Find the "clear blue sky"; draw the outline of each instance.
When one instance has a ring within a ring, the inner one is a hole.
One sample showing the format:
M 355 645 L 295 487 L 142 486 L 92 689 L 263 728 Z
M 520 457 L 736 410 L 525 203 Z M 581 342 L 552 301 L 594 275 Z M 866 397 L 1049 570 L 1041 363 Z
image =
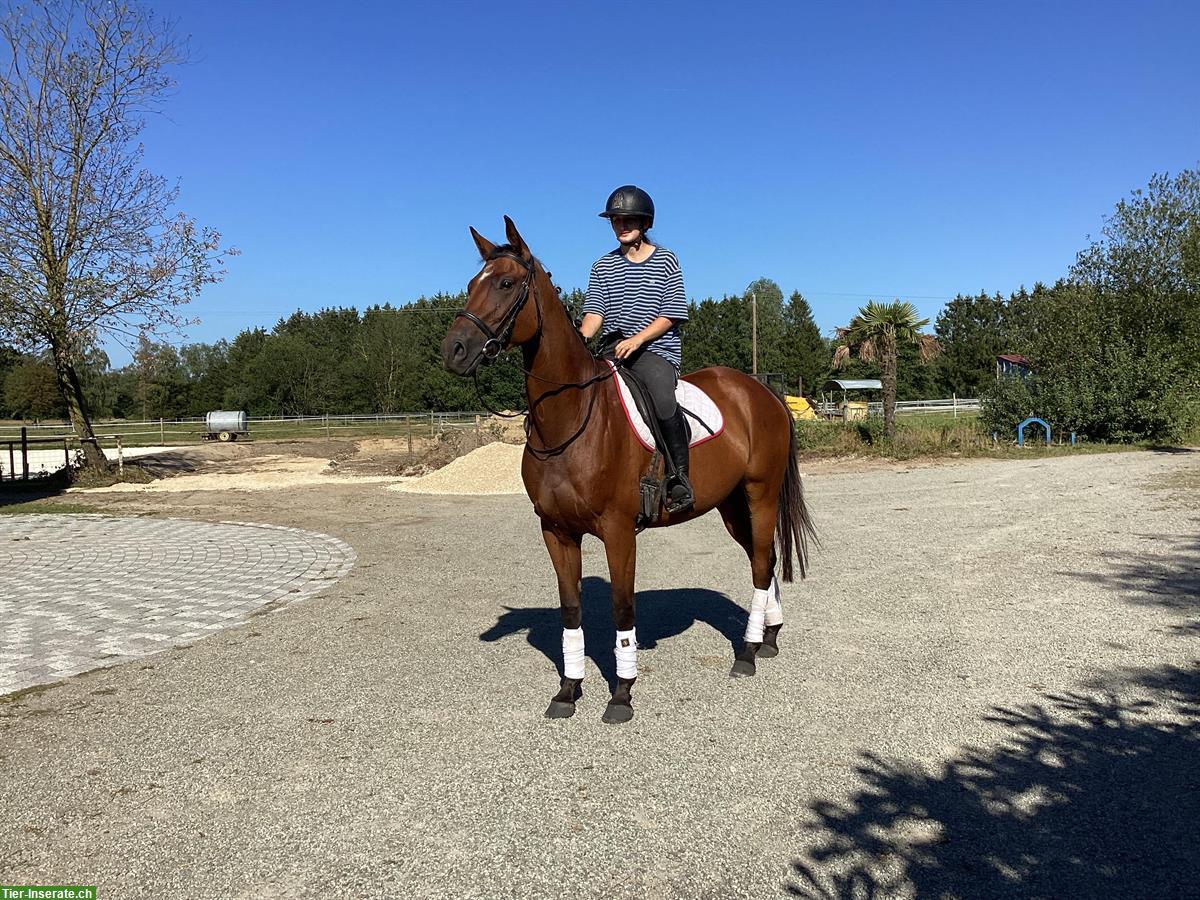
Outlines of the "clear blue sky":
M 302 309 L 393 302 L 462 289 L 477 269 L 468 224 L 497 240 L 507 212 L 563 287 L 585 286 L 590 263 L 614 243 L 597 214 L 611 188 L 630 181 L 649 189 L 659 210 L 656 234 L 680 256 L 690 298 L 738 293 L 760 275 L 807 296 L 823 331 L 845 323 L 866 299 L 910 299 L 931 319 L 955 292 L 1009 291 L 1061 276 L 1116 202 L 1160 172 L 1197 166 L 1200 157 L 1200 4 L 1194 2 L 880 3 L 518 2 L 348 3 L 164 0 L 151 4 L 191 37 L 193 63 L 178 72 L 180 86 L 166 117 L 152 120 L 144 135 L 150 169 L 181 180 L 180 207 L 242 250 L 223 284 L 206 289 L 191 310 L 204 321 L 187 338 L 208 343 Z M 111 347 L 115 366 L 129 356 Z

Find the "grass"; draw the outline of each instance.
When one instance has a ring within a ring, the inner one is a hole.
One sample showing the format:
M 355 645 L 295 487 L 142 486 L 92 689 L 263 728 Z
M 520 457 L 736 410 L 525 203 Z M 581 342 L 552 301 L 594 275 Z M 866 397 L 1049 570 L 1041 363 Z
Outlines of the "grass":
M 882 418 L 875 417 L 850 423 L 838 421 L 802 421 L 797 423 L 797 439 L 801 454 L 810 457 L 865 455 L 896 459 L 931 457 L 1025 458 L 1144 449 L 1150 445 L 1109 444 L 1081 441 L 1075 445 L 1055 443 L 1048 446 L 1037 436 L 1027 436 L 1025 447 L 1017 447 L 1013 436 L 1002 437 L 994 441 L 991 433 L 975 417 L 939 415 L 898 417 L 895 437 L 889 440 L 884 433 Z

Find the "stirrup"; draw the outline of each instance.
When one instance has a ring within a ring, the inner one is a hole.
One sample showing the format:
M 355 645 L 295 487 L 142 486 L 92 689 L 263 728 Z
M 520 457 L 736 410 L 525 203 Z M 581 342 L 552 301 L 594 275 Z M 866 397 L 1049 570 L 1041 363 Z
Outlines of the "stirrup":
M 687 477 L 685 475 L 672 477 L 669 482 L 664 499 L 664 504 L 668 513 L 675 514 L 690 511 L 694 506 L 694 492 Z M 684 489 L 677 498 L 676 494 L 677 487 Z

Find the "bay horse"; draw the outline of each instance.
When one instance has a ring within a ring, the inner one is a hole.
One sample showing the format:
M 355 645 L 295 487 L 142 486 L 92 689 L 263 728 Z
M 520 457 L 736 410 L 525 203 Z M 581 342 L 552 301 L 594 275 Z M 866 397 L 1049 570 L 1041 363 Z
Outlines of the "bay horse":
M 541 524 L 543 537 L 557 576 L 563 631 L 564 674 L 545 714 L 551 719 L 573 716 L 583 677 L 584 643 L 581 625 L 581 539 L 588 533 L 603 541 L 610 574 L 613 616 L 617 631 L 617 684 L 602 718 L 609 723 L 629 722 L 633 715 L 631 691 L 637 676 L 634 592 L 639 483 L 651 454 L 636 438 L 620 400 L 611 367 L 590 352 L 543 267 L 528 248 L 511 219 L 505 215 L 507 244 L 497 246 L 469 228 L 484 265 L 469 283 L 467 301 L 442 341 L 443 366 L 451 373 L 468 377 L 509 347 L 521 347 L 528 405 L 527 440 L 522 462 L 522 479 Z M 806 574 L 808 541 L 817 538 L 804 501 L 790 411 L 773 391 L 744 372 L 713 366 L 684 376 L 712 398 L 724 416 L 724 431 L 692 449 L 690 470 L 695 496 L 694 508 L 681 515 L 665 513 L 652 527 L 675 525 L 717 509 L 730 535 L 749 556 L 754 591 L 744 645 L 734 658 L 732 676 L 755 675 L 755 658 L 776 656 L 782 619 L 775 568 L 780 563 L 783 582 L 792 582 L 794 554 L 802 577 Z

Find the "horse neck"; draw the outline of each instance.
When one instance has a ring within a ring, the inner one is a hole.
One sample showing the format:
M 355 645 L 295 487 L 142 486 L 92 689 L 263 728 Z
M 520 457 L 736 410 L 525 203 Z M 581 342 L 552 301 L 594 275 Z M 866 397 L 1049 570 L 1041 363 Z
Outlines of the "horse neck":
M 583 416 L 587 414 L 591 392 L 597 388 L 561 388 L 561 384 L 580 384 L 600 372 L 600 364 L 586 347 L 549 279 L 539 267 L 535 275 L 542 312 L 541 337 L 523 347 L 526 375 L 526 391 L 532 418 L 538 434 L 545 443 L 553 444 L 566 439 L 579 425 Z

